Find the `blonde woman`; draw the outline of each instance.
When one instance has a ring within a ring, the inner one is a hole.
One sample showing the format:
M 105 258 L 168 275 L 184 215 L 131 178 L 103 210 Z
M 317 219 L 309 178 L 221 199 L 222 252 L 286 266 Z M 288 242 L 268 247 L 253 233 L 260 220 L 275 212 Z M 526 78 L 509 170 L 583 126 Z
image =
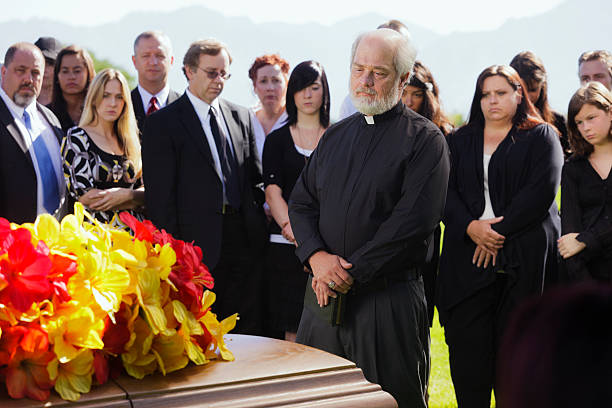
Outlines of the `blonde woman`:
M 69 194 L 71 198 L 84 204 L 98 220 L 115 225 L 124 226 L 118 218 L 119 211 L 128 210 L 135 216 L 140 217 L 138 210 L 144 203 L 144 190 L 141 177 L 141 154 L 137 127 L 126 78 L 118 71 L 109 67 L 96 75 L 91 84 L 85 100 L 84 109 L 78 126 L 70 129 L 62 144 L 63 166 Z

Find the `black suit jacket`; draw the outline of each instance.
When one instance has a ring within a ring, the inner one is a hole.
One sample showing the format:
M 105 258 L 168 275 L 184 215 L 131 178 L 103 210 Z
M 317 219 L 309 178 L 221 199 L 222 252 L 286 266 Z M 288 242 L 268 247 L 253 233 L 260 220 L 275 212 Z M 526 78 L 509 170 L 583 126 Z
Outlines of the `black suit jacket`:
M 185 93 L 176 102 L 149 116 L 145 123 L 142 152 L 146 207 L 150 218 L 157 227 L 165 229 L 177 238 L 187 241 L 193 241 L 203 249 L 204 262 L 213 269 L 219 260 L 222 238 L 223 216 L 221 212 L 223 203 L 223 187 L 215 167 L 211 151 L 200 121 L 188 97 Z M 230 134 L 238 164 L 241 189 L 241 212 L 251 248 L 262 250 L 266 240 L 265 218 L 262 207 L 264 200 L 262 186 L 261 167 L 249 116 L 248 109 L 220 99 L 220 109 Z
M 142 143 L 142 137 L 146 115 L 144 108 L 143 103 L 138 87 L 135 87 L 131 92 L 131 98 L 138 126 L 140 138 Z M 177 92 L 171 89 L 170 89 L 168 97 L 166 102 L 166 106 L 178 99 L 181 95 Z
M 2 99 L 0 99 L 0 216 L 16 223 L 33 222 L 37 214 L 37 179 L 31 156 L 27 149 L 24 137 L 19 130 L 11 113 Z M 42 105 L 37 103 L 38 110 L 46 120 L 53 130 L 60 144 L 64 135 L 58 120 L 52 112 Z M 61 207 L 56 216 L 61 210 L 62 214 L 66 210 Z

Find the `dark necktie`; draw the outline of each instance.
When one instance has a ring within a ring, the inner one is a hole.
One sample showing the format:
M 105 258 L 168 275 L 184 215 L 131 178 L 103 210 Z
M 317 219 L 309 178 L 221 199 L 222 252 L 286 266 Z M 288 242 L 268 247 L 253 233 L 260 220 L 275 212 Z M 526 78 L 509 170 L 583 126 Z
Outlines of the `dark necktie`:
M 57 176 L 52 160 L 42 135 L 34 133 L 31 122 L 30 115 L 24 109 L 23 120 L 32 140 L 32 146 L 35 154 L 42 186 L 43 196 L 43 205 L 47 212 L 52 214 L 57 210 L 60 201 L 60 197 Z
M 149 108 L 148 109 L 146 113 L 146 115 L 148 115 L 160 109 L 159 107 L 157 98 L 154 95 L 150 100 Z
M 214 138 L 222 170 L 226 197 L 229 205 L 237 209 L 240 208 L 240 193 L 238 175 L 238 166 L 230 147 L 227 138 L 221 135 L 219 129 L 213 106 L 209 111 L 210 126 L 213 137 Z

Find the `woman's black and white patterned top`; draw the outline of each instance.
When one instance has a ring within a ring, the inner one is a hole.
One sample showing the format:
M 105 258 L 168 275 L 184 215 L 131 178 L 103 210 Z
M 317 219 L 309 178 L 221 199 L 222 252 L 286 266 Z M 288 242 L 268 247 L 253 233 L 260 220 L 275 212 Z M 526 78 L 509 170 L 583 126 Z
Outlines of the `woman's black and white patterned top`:
M 132 162 L 125 155 L 115 155 L 100 149 L 83 128 L 73 127 L 68 132 L 62 143 L 63 169 L 68 193 L 72 199 L 76 201 L 89 190 L 93 188 L 102 190 L 118 187 L 136 189 L 142 186 L 142 178 L 135 178 L 135 170 Z M 89 210 L 99 221 L 123 228 L 127 228 L 120 220 L 118 214 L 123 211 L 97 211 Z M 143 218 L 141 213 L 135 210 L 126 210 L 139 219 Z

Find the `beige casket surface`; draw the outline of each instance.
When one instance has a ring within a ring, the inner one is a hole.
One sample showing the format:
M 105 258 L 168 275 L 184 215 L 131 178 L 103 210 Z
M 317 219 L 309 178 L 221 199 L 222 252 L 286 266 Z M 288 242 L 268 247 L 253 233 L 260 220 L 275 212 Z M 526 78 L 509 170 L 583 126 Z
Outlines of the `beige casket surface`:
M 366 381 L 361 370 L 350 361 L 316 349 L 294 343 L 261 337 L 241 335 L 225 335 L 226 343 L 236 358 L 234 362 L 213 361 L 204 366 L 191 365 L 181 370 L 164 376 L 160 374 L 149 376 L 141 381 L 125 375 L 101 387 L 95 387 L 76 404 L 63 401 L 52 392 L 52 399 L 44 405 L 55 407 L 79 405 L 89 407 L 130 407 L 139 408 L 214 407 L 397 407 L 395 400 L 377 385 Z M 4 408 L 41 406 L 41 404 L 28 400 L 9 400 L 5 393 L 0 395 L 0 407 Z

